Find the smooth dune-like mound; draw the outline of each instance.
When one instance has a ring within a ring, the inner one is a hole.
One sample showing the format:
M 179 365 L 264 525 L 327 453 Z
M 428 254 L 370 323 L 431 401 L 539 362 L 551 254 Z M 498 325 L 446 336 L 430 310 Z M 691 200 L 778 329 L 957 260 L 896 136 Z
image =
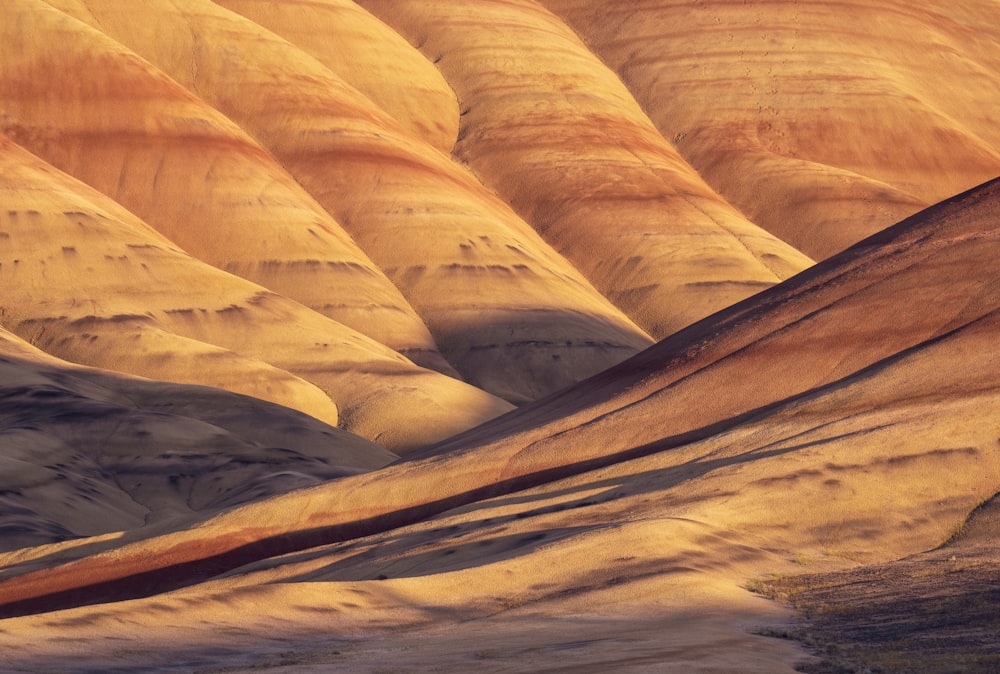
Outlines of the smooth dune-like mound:
M 782 280 L 812 264 L 810 259 L 751 223 L 712 191 L 659 133 L 619 79 L 561 21 L 534 2 L 487 1 L 457 6 L 446 3 L 366 0 L 359 3 L 388 22 L 435 59 L 462 101 L 461 137 L 455 152 L 605 294 L 655 338 L 662 338 L 696 320 Z
M 456 96 L 436 67 L 393 30 L 349 0 L 303 0 L 277 3 L 266 0 L 214 0 L 217 4 L 240 14 L 280 35 L 313 56 L 391 115 L 406 129 L 443 152 L 450 152 L 455 144 L 459 127 L 459 108 Z
M 345 228 L 400 289 L 427 324 L 445 357 L 470 383 L 517 403 L 531 400 L 615 364 L 651 343 L 650 338 L 598 293 L 575 268 L 553 250 L 502 202 L 452 159 L 406 131 L 378 106 L 305 52 L 241 16 L 205 0 L 157 1 L 142 4 L 143 21 L 117 19 L 123 3 L 116 0 L 88 0 L 64 5 L 142 55 L 239 124 L 266 147 Z
M 988 1 L 848 3 L 838 2 L 645 2 L 638 5 L 580 0 L 540 0 L 568 22 L 608 65 L 615 69 L 659 128 L 716 190 L 758 224 L 819 260 L 926 206 L 1000 174 L 1000 133 L 992 112 L 1000 95 L 1000 51 L 997 46 L 1000 6 Z
M 218 389 L 156 382 L 73 365 L 48 355 L 0 327 L 0 506 L 5 514 L 0 527 L 0 546 L 7 550 L 130 529 L 186 515 L 210 512 L 344 475 L 382 467 L 397 457 L 381 447 L 290 409 Z
M 0 192 L 5 206 L 0 215 L 4 257 L 0 263 L 0 279 L 6 288 L 1 325 L 48 352 L 70 361 L 163 380 L 215 386 L 284 404 L 400 451 L 428 444 L 508 410 L 509 404 L 456 380 L 418 367 L 397 353 L 297 303 L 190 257 L 116 203 L 45 163 L 8 140 L 0 138 Z
M 230 510 L 194 528 L 146 538 L 140 530 L 113 551 L 31 573 L 30 565 L 0 587 L 7 599 L 5 613 L 27 612 L 164 591 L 218 574 L 223 569 L 334 541 L 395 529 L 465 505 L 457 521 L 487 524 L 498 520 L 491 508 L 514 520 L 543 515 L 561 523 L 566 543 L 554 544 L 549 537 L 513 539 L 495 562 L 518 557 L 544 579 L 557 559 L 577 559 L 585 576 L 614 573 L 618 531 L 627 541 L 642 540 L 656 531 L 668 539 L 685 520 L 707 526 L 683 572 L 759 573 L 776 555 L 882 560 L 927 548 L 944 540 L 977 503 L 997 492 L 1000 457 L 995 446 L 1000 429 L 992 412 L 1000 401 L 999 355 L 989 346 L 1000 328 L 1000 288 L 992 277 L 999 242 L 1000 182 L 986 185 L 924 212 L 819 265 L 806 273 L 695 325 L 599 377 L 449 441 L 424 458 Z M 660 545 L 620 560 L 630 570 L 624 578 L 651 579 L 664 572 Z M 412 574 L 452 569 L 452 552 L 440 541 L 406 563 Z M 328 567 L 371 570 L 384 549 Z M 474 545 L 461 567 L 474 567 L 494 553 Z M 534 584 L 535 600 L 574 586 Z M 565 512 L 572 504 L 594 507 L 590 523 L 585 515 Z M 719 560 L 706 542 L 732 549 Z M 472 585 L 466 603 L 487 601 Z M 652 521 L 681 518 L 658 531 Z M 545 553 L 526 556 L 542 538 Z M 587 550 L 608 551 L 589 558 Z
M 18 0 L 5 5 L 1 39 L 5 55 L 0 71 L 0 99 L 4 112 L 0 130 L 39 156 L 121 203 L 186 251 L 211 265 L 259 283 L 369 336 L 428 367 L 455 374 L 439 353 L 426 327 L 400 293 L 348 235 L 276 161 L 237 126 L 126 48 L 38 0 Z M 115 14 L 116 20 L 135 21 L 135 8 Z
M 361 0 L 12 0 L 0 4 L 0 516 L 0 668 L 10 672 L 371 671 L 776 672 L 962 668 L 995 663 L 1000 453 L 1000 181 L 994 106 L 1000 95 L 1000 23 L 995 2 L 846 3 L 597 3 L 590 0 L 481 0 L 474 3 Z M 816 265 L 773 233 L 825 260 Z M 980 186 L 916 211 L 978 181 Z

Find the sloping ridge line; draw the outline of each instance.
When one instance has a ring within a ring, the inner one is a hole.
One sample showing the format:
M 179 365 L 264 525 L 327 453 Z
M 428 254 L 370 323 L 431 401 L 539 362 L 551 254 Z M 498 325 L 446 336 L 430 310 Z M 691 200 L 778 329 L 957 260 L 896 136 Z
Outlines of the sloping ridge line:
M 311 488 L 308 493 L 338 483 L 344 487 L 330 504 L 371 501 L 364 498 L 368 485 L 409 480 L 415 471 L 426 474 L 438 471 L 442 497 L 409 505 L 389 505 L 384 512 L 330 524 L 290 531 L 288 525 L 240 526 L 235 520 L 225 532 L 227 521 L 275 502 L 271 499 L 223 513 L 199 524 L 208 537 L 169 540 L 184 533 L 172 533 L 152 538 L 141 538 L 120 548 L 43 570 L 29 572 L 0 583 L 0 619 L 94 604 L 140 598 L 185 587 L 218 576 L 252 562 L 310 548 L 362 537 L 408 525 L 460 506 L 660 452 L 712 436 L 804 396 L 815 395 L 814 388 L 700 428 L 607 455 L 593 456 L 568 464 L 561 464 L 456 491 L 446 470 L 440 470 L 452 462 L 460 463 L 478 448 L 459 445 L 454 453 L 419 459 L 404 460 L 379 471 Z M 830 273 L 844 261 L 857 259 L 858 249 L 877 249 L 912 227 L 945 214 L 971 196 L 1000 189 L 1000 178 L 940 203 L 866 240 L 801 274 Z M 523 409 L 530 414 L 535 408 L 547 406 L 598 379 L 606 385 L 616 371 L 633 378 L 635 367 L 630 361 L 643 359 L 641 354 L 608 371 Z M 907 349 L 845 376 L 839 382 L 898 359 L 913 349 Z M 719 313 L 729 312 L 737 306 L 746 309 L 782 288 L 782 284 Z M 312 510 L 302 521 L 342 518 L 337 512 Z M 479 436 L 497 421 L 504 428 L 523 411 L 516 411 L 482 427 Z M 928 341 L 937 342 L 972 325 L 968 322 Z M 163 548 L 157 552 L 147 544 L 159 538 Z M 304 492 L 294 492 L 274 499 L 298 498 Z M 489 480 L 489 469 L 478 472 Z M 450 447 L 455 441 L 446 441 L 440 444 Z M 831 381 L 821 388 L 839 384 Z M 214 536 L 215 527 L 224 532 Z

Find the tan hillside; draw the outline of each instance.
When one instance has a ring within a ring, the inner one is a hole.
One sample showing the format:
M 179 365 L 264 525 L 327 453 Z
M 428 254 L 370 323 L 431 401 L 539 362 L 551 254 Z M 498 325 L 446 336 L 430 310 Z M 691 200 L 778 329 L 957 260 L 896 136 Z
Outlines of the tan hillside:
M 748 221 L 710 189 L 657 130 L 613 72 L 585 48 L 569 28 L 533 1 L 489 1 L 463 4 L 365 0 L 359 3 L 402 32 L 427 55 L 441 55 L 437 64 L 457 92 L 462 105 L 461 137 L 455 152 L 621 309 L 659 339 L 721 308 L 761 290 L 807 267 L 812 261 Z
M 286 0 L 11 0 L 0 4 L 0 671 L 9 672 L 453 672 L 694 673 L 993 672 L 997 665 L 1000 460 L 1000 176 L 1000 5 L 993 1 L 596 3 L 591 0 Z
M 514 647 L 531 639 L 502 616 L 552 628 L 558 617 L 587 611 L 595 622 L 580 648 L 598 648 L 595 631 L 647 612 L 670 625 L 693 607 L 729 607 L 729 615 L 750 615 L 752 600 L 739 587 L 755 576 L 808 563 L 830 568 L 895 558 L 942 543 L 977 504 L 997 492 L 999 426 L 991 413 L 1000 401 L 997 354 L 990 346 L 1000 325 L 1000 295 L 992 277 L 1000 202 L 1000 183 L 993 183 L 929 210 L 749 301 L 701 322 L 603 375 L 446 443 L 433 455 L 235 509 L 186 530 L 148 538 L 139 530 L 119 543 L 94 541 L 93 549 L 118 548 L 44 571 L 23 554 L 18 577 L 1 584 L 9 614 L 141 595 L 188 585 L 229 568 L 244 568 L 199 590 L 205 607 L 236 602 L 245 609 L 256 601 L 278 602 L 306 633 L 318 628 L 307 612 L 341 609 L 352 595 L 377 616 L 427 628 L 461 615 L 483 617 Z M 629 641 L 619 634 L 603 646 L 604 657 L 624 657 Z M 748 670 L 765 671 L 790 657 L 779 650 Z M 192 596 L 193 588 L 159 599 L 170 608 Z M 356 616 L 335 618 L 346 630 L 359 627 Z M 245 639 L 260 632 L 252 620 L 239 631 Z M 535 665 L 556 662 L 551 652 L 536 654 Z M 131 586 L 128 577 L 142 573 L 143 586 Z M 728 389 L 704 383 L 724 377 Z M 108 615 L 129 616 L 126 604 Z M 442 617 L 420 616 L 417 605 Z M 277 554 L 316 548 L 279 559 Z M 725 618 L 707 623 L 722 630 Z M 65 547 L 64 559 L 81 555 Z
M 5 256 L 0 271 L 6 289 L 1 325 L 46 351 L 69 361 L 170 381 L 212 385 L 287 405 L 372 439 L 388 447 L 405 450 L 448 435 L 505 411 L 510 407 L 494 397 L 451 378 L 424 370 L 383 346 L 292 301 L 191 258 L 116 203 L 44 163 L 7 140 L 0 140 L 0 191 L 5 205 L 0 217 Z
M 426 327 L 390 281 L 300 185 L 238 127 L 127 49 L 37 0 L 17 0 L 6 5 L 2 41 L 7 54 L 0 79 L 0 101 L 4 110 L 0 130 L 50 163 L 80 179 L 124 205 L 192 255 L 212 265 L 261 284 L 353 328 L 427 366 L 455 374 L 439 353 Z
M 473 384 L 516 403 L 531 400 L 617 363 L 652 342 L 615 308 L 504 204 L 447 156 L 403 130 L 396 121 L 305 52 L 247 20 L 204 0 L 146 2 L 141 10 L 148 21 L 121 20 L 121 0 L 88 0 L 61 4 L 129 46 L 232 119 L 263 144 L 346 229 L 401 290 L 426 323 L 445 357 Z
M 247 502 L 331 478 L 381 467 L 397 457 L 380 447 L 293 410 L 217 389 L 155 382 L 77 366 L 47 355 L 0 327 L 0 421 L 2 425 L 0 499 L 5 516 L 0 526 L 2 547 L 7 550 L 128 529 Z
M 459 126 L 459 107 L 455 94 L 437 69 L 397 33 L 349 0 L 300 0 L 296 2 L 271 2 L 267 0 L 214 0 L 217 4 L 242 15 L 282 36 L 314 57 L 394 117 L 403 127 L 443 152 L 451 152 L 456 140 Z
M 606 63 L 614 68 L 659 128 L 716 190 L 758 224 L 816 258 L 823 258 L 922 208 L 1000 174 L 1000 133 L 992 111 L 1000 94 L 1000 6 L 990 0 L 861 3 L 823 2 L 677 2 L 609 3 L 590 0 L 540 0 L 569 23 Z

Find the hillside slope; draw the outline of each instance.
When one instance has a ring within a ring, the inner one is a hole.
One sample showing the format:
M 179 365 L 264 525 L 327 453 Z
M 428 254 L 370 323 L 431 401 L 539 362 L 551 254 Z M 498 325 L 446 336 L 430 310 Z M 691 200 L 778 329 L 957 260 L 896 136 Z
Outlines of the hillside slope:
M 129 529 L 248 502 L 327 479 L 381 467 L 397 457 L 378 446 L 290 409 L 217 389 L 155 382 L 72 365 L 48 355 L 0 328 L 0 416 L 3 475 L 0 488 L 2 547 L 9 550 Z
M 0 219 L 5 258 L 0 265 L 0 278 L 7 289 L 0 325 L 47 352 L 69 361 L 168 381 L 211 385 L 286 405 L 401 450 L 417 448 L 508 410 L 510 405 L 455 379 L 417 367 L 394 351 L 297 303 L 192 258 L 118 204 L 0 137 L 0 190 L 5 206 Z
M 404 34 L 437 64 L 457 93 L 462 105 L 461 130 L 455 152 L 620 308 L 657 339 L 790 276 L 811 264 L 809 258 L 755 226 L 710 189 L 653 125 L 619 79 L 583 45 L 567 26 L 532 0 L 519 2 L 487 1 L 457 6 L 452 3 L 364 0 L 361 4 Z
M 397 33 L 350 0 L 310 0 L 306 2 L 276 3 L 265 0 L 216 0 L 217 4 L 242 15 L 282 36 L 314 57 L 394 117 L 403 127 L 441 151 L 448 153 L 454 146 L 459 131 L 459 108 L 456 96 L 437 68 Z
M 0 68 L 0 105 L 4 106 L 0 131 L 48 162 L 78 178 L 135 213 L 185 251 L 207 263 L 267 287 L 355 329 L 429 367 L 455 374 L 441 357 L 425 325 L 394 286 L 332 217 L 264 150 L 232 122 L 121 45 L 37 0 L 19 0 L 5 5 L 2 41 L 5 57 Z
M 842 565 L 852 560 L 888 560 L 940 543 L 977 503 L 997 492 L 996 410 L 1000 389 L 992 344 L 1000 319 L 1000 289 L 993 279 L 1000 183 L 992 183 L 929 210 L 732 309 L 715 315 L 609 372 L 450 441 L 428 456 L 232 510 L 195 527 L 151 538 L 137 530 L 114 549 L 46 570 L 31 570 L 0 585 L 11 612 L 110 599 L 183 586 L 230 568 L 317 545 L 385 531 L 396 543 L 345 544 L 342 563 L 338 546 L 301 557 L 308 569 L 337 569 L 336 575 L 303 576 L 295 557 L 266 563 L 268 584 L 277 578 L 362 580 L 403 558 L 414 593 L 457 582 L 467 589 L 442 602 L 475 607 L 507 585 L 532 601 L 610 592 L 638 601 L 644 581 L 674 583 L 674 573 L 662 565 L 671 553 L 692 559 L 682 574 L 705 575 L 704 583 L 729 587 L 799 556 Z M 446 530 L 467 539 L 460 556 L 441 534 L 442 521 L 414 524 L 448 511 Z M 632 549 L 623 581 L 593 584 L 593 577 L 624 572 L 613 557 Z M 533 595 L 518 579 L 535 578 Z M 705 382 L 725 378 L 727 388 Z
M 920 3 L 528 0 L 291 0 L 11 0 L 0 4 L 0 635 L 4 672 L 342 671 L 818 672 L 907 668 L 946 672 L 995 664 L 997 495 L 1000 491 L 1000 134 L 991 113 L 1000 99 L 1000 6 L 992 0 Z
M 761 226 L 815 258 L 826 257 L 920 209 L 1000 174 L 1000 133 L 991 112 L 1000 94 L 1000 7 L 993 1 L 856 3 L 827 1 L 803 3 L 773 2 L 735 3 L 711 0 L 692 4 L 661 1 L 620 4 L 581 0 L 544 0 L 540 2 L 566 20 L 608 65 L 615 69 L 659 128 L 716 190 Z
M 516 403 L 526 402 L 615 364 L 651 343 L 649 337 L 609 303 L 586 279 L 467 171 L 449 157 L 404 130 L 397 121 L 307 53 L 248 20 L 206 0 L 158 1 L 143 4 L 142 15 L 155 20 L 137 21 L 122 15 L 121 0 L 52 1 L 137 51 L 230 118 L 263 144 L 348 232 L 403 293 L 428 326 L 444 356 L 470 383 Z

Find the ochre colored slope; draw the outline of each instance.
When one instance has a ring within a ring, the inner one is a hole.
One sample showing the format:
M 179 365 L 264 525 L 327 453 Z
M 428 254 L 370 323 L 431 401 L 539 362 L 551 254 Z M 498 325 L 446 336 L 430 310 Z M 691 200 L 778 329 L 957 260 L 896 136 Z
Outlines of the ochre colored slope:
M 587 578 L 605 578 L 587 592 L 627 583 L 620 591 L 635 599 L 667 560 L 660 545 L 633 547 L 654 532 L 664 544 L 691 519 L 709 529 L 681 536 L 693 550 L 683 573 L 746 574 L 775 563 L 774 554 L 822 555 L 824 550 L 843 550 L 847 558 L 887 559 L 940 543 L 977 503 L 997 492 L 1000 456 L 996 451 L 1000 353 L 991 348 L 1000 325 L 1000 290 L 993 271 L 999 244 L 1000 182 L 991 183 L 925 211 L 772 289 L 696 324 L 603 375 L 444 443 L 427 456 L 229 511 L 193 528 L 143 540 L 139 532 L 114 551 L 23 575 L 0 584 L 9 615 L 172 589 L 280 553 L 399 528 L 464 505 L 456 520 L 485 526 L 496 519 L 474 511 L 483 507 L 525 513 L 512 520 L 541 516 L 566 541 L 535 548 L 536 538 L 515 537 L 494 561 L 529 556 L 501 567 L 477 566 L 497 551 L 471 544 L 466 575 L 443 575 L 440 584 L 467 588 L 459 603 L 475 604 L 497 589 L 487 578 L 506 578 L 528 596 L 554 601 Z M 407 564 L 416 573 L 453 569 L 448 549 L 434 545 Z M 569 560 L 584 574 L 566 585 L 524 584 L 529 569 L 548 580 Z M 594 520 L 553 507 L 577 491 L 586 495 Z M 376 551 L 328 569 L 367 569 Z M 443 587 L 424 575 L 419 586 L 433 594 Z M 714 546 L 730 549 L 723 561 L 712 562 Z M 615 561 L 629 571 L 614 580 Z M 472 505 L 490 497 L 505 497 L 494 504 Z
M 5 515 L 0 526 L 0 546 L 7 550 L 128 529 L 194 512 L 206 513 L 336 477 L 381 467 L 396 457 L 369 442 L 290 409 L 217 389 L 144 380 L 77 366 L 53 358 L 0 327 L 0 466 L 0 504 Z
M 449 158 L 404 131 L 395 120 L 307 54 L 242 17 L 204 0 L 144 3 L 142 10 L 149 21 L 113 22 L 118 2 L 90 0 L 78 13 L 139 52 L 248 130 L 339 220 L 404 293 L 428 325 L 446 357 L 472 383 L 516 402 L 530 400 L 616 363 L 650 343 L 648 338 L 605 300 L 506 206 Z M 177 30 L 161 31 L 163 25 L 177 26 Z
M 1000 173 L 999 5 L 981 0 L 864 3 L 503 1 L 11 0 L 0 4 L 0 620 L 3 671 L 419 671 L 794 672 L 808 655 L 791 641 L 761 636 L 764 624 L 784 630 L 792 612 L 747 590 L 819 596 L 824 639 L 895 634 L 879 665 L 903 650 L 931 649 L 919 665 L 995 659 L 995 575 L 1000 485 L 1000 177 L 877 231 L 918 208 Z M 520 409 L 456 379 L 418 367 L 400 352 L 526 405 Z M 752 223 L 753 219 L 824 260 L 817 265 Z M 935 606 L 918 636 L 905 631 L 923 606 Z
M 760 225 L 819 260 L 927 205 L 1000 175 L 1000 133 L 992 112 L 1000 95 L 1000 52 L 995 26 L 1000 25 L 1000 9 L 995 2 L 974 0 L 951 3 L 770 2 L 736 3 L 726 1 L 610 3 L 587 0 L 541 0 L 543 4 L 567 20 L 603 60 L 616 70 L 659 128 L 716 190 Z
M 5 55 L 0 68 L 0 130 L 53 165 L 77 177 L 127 207 L 189 253 L 210 264 L 263 285 L 359 331 L 429 367 L 454 374 L 441 357 L 426 327 L 394 286 L 329 215 L 271 157 L 234 124 L 118 43 L 36 0 L 16 0 L 5 5 L 0 37 Z
M 462 105 L 462 132 L 455 152 L 620 308 L 655 337 L 662 338 L 700 318 L 778 282 L 812 264 L 808 258 L 751 223 L 714 193 L 661 135 L 612 71 L 590 52 L 565 24 L 531 0 L 466 3 L 364 0 L 361 4 L 404 34 L 427 55 L 441 55 L 437 64 L 458 94 Z
M 998 289 L 989 260 L 997 243 L 997 218 L 1000 213 L 1000 181 L 993 181 L 935 206 L 861 242 L 771 290 L 718 313 L 670 337 L 636 357 L 551 401 L 524 411 L 525 417 L 472 432 L 484 438 L 560 416 L 559 421 L 544 430 L 566 441 L 578 433 L 583 437 L 592 421 L 607 426 L 617 417 L 624 422 L 615 443 L 636 448 L 663 438 L 657 436 L 665 426 L 673 437 L 686 438 L 685 433 L 713 433 L 723 424 L 825 386 L 838 386 L 868 368 L 909 350 L 926 347 L 955 329 L 994 321 Z M 524 437 L 535 440 L 537 431 L 529 431 Z M 456 438 L 456 446 L 471 440 Z
M 116 203 L 43 162 L 7 140 L 0 137 L 0 192 L 4 205 L 0 218 L 3 245 L 0 278 L 5 288 L 2 325 L 43 350 L 70 361 L 170 381 L 212 385 L 284 404 L 331 423 L 342 427 L 392 448 L 409 449 L 447 436 L 507 410 L 510 405 L 459 381 L 418 367 L 395 352 L 299 304 L 191 258 Z
M 595 290 L 567 261 L 548 247 L 536 233 L 456 162 L 407 132 L 394 119 L 306 53 L 250 21 L 205 0 L 153 1 L 142 4 L 143 20 L 115 21 L 124 3 L 118 0 L 59 3 L 136 51 L 239 124 L 266 147 L 345 228 L 401 290 L 426 323 L 445 357 L 473 384 L 517 403 L 531 400 L 615 364 L 652 342 L 648 337 Z
M 314 57 L 394 117 L 404 128 L 443 152 L 450 152 L 457 137 L 459 125 L 459 110 L 456 96 L 438 70 L 398 34 L 350 0 L 297 0 L 293 2 L 271 2 L 267 0 L 216 0 L 216 4 L 243 15 L 286 39 Z

